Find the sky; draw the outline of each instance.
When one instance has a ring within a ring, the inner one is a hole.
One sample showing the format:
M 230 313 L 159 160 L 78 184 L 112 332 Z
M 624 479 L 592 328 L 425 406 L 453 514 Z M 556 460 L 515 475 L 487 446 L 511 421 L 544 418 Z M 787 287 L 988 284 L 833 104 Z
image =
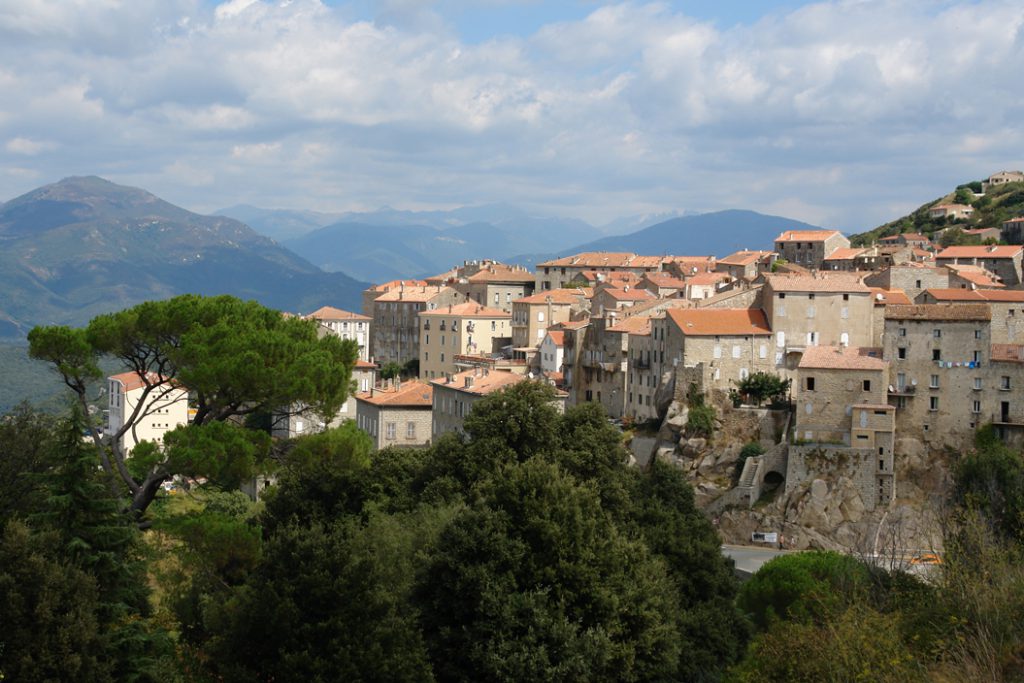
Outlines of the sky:
M 504 201 L 539 213 L 577 217 L 599 225 L 628 214 L 749 208 L 848 231 L 868 230 L 968 182 L 1024 164 L 1024 1 L 925 0 L 599 2 L 590 0 L 356 0 L 0 0 L 0 201 L 70 175 L 95 175 L 146 189 L 174 203 L 202 213 L 237 204 L 326 211 L 439 208 Z

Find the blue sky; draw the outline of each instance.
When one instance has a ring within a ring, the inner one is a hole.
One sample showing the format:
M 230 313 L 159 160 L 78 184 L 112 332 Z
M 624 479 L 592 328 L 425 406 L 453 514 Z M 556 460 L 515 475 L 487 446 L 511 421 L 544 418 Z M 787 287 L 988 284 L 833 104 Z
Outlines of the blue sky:
M 1024 96 L 1017 85 L 1024 70 L 1024 4 L 1017 0 L 836 0 L 817 2 L 540 2 L 532 0 L 396 0 L 349 2 L 310 0 L 21 0 L 0 4 L 0 201 L 69 175 L 95 174 L 147 189 L 190 210 L 210 211 L 237 203 L 334 211 L 393 207 L 423 209 L 499 202 L 603 224 L 620 216 L 674 210 L 752 209 L 850 231 L 874 227 L 964 183 L 1000 170 L 1024 168 Z

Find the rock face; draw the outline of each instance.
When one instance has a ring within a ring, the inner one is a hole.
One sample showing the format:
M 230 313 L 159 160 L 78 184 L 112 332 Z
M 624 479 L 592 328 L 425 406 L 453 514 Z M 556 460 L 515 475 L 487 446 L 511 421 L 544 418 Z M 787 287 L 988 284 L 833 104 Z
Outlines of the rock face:
M 771 448 L 781 433 L 780 413 L 718 405 L 719 423 L 711 439 L 691 438 L 684 432 L 688 409 L 677 401 L 668 405 L 659 438 L 657 457 L 684 470 L 693 485 L 697 505 L 717 510 L 713 515 L 724 542 L 750 543 L 753 531 L 780 531 L 787 548 L 800 549 L 812 548 L 831 549 L 868 555 L 882 553 L 899 555 L 908 549 L 931 549 L 941 547 L 941 530 L 936 513 L 950 486 L 949 465 L 944 454 L 930 452 L 925 444 L 913 439 L 899 439 L 896 449 L 896 500 L 889 507 L 869 510 L 855 479 L 839 471 L 799 484 L 786 494 L 782 483 L 774 490 L 766 483 L 762 499 L 751 508 L 739 503 L 734 491 L 739 454 L 745 444 L 758 440 L 765 449 Z

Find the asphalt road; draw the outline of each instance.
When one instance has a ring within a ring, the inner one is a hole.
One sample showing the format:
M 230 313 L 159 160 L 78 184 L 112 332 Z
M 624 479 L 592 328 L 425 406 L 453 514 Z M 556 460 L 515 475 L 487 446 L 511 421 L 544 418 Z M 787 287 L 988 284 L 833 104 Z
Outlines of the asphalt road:
M 722 545 L 722 553 L 733 560 L 737 571 L 748 576 L 754 573 L 764 564 L 773 558 L 792 551 L 781 550 L 767 546 L 752 546 Z

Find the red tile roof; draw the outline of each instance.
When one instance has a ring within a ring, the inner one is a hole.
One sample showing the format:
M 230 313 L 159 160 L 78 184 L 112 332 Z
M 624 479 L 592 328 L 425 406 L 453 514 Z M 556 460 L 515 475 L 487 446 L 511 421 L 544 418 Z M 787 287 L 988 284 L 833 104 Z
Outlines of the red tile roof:
M 1024 346 L 1015 344 L 991 344 L 991 361 L 1013 362 L 1024 363 Z
M 403 289 L 393 289 L 379 296 L 375 301 L 383 303 L 388 302 L 399 302 L 422 303 L 428 302 L 444 292 L 455 292 L 450 288 L 441 286 L 407 287 Z
M 564 346 L 564 331 L 558 330 L 554 330 L 550 329 L 547 331 L 547 335 L 551 338 L 553 343 L 557 346 Z
M 606 332 L 631 334 L 640 336 L 649 335 L 651 331 L 651 321 L 650 317 L 644 316 L 633 316 L 620 320 L 615 324 L 606 328 Z
M 849 293 L 870 292 L 869 288 L 864 284 L 860 275 L 828 271 L 820 274 L 772 274 L 766 275 L 766 283 L 775 292 L 828 292 Z
M 757 251 L 741 250 L 717 260 L 717 264 L 721 264 L 735 266 L 746 266 L 756 262 L 763 258 L 772 254 L 774 252 L 766 251 Z
M 625 252 L 586 252 L 536 264 L 537 268 L 546 267 L 607 268 L 612 267 L 635 268 L 659 268 L 664 261 L 664 257 L 648 256 L 639 256 L 633 253 Z
M 371 317 L 336 308 L 329 306 L 324 306 L 304 317 L 311 319 L 322 320 L 343 320 L 372 321 Z
M 472 283 L 493 282 L 532 283 L 535 281 L 535 275 L 531 272 L 527 270 L 502 264 L 493 264 L 466 278 Z
M 583 288 L 559 288 L 561 289 L 545 290 L 526 297 L 514 300 L 513 303 L 537 304 L 543 304 L 548 303 L 549 298 L 552 304 L 561 305 L 566 305 L 578 303 L 587 297 L 587 291 Z
M 997 290 L 953 288 L 936 288 L 924 290 L 934 299 L 941 302 L 950 301 L 962 302 L 966 301 L 989 302 L 1018 303 L 1024 303 L 1024 291 L 999 289 Z
M 835 230 L 792 230 L 781 233 L 775 240 L 776 242 L 797 241 L 811 242 L 816 241 L 824 241 L 833 236 L 842 234 Z
M 771 331 L 764 313 L 759 309 L 734 309 L 689 308 L 685 309 L 670 309 L 665 313 L 686 336 L 707 336 L 730 335 L 736 336 L 759 335 L 770 335 Z
M 609 287 L 600 291 L 618 301 L 640 301 L 658 298 L 648 290 L 633 288 L 617 288 Z
M 984 321 L 991 320 L 991 310 L 989 304 L 965 304 L 954 303 L 946 304 L 890 305 L 886 307 L 885 315 L 886 319 L 909 320 L 949 321 Z
M 851 260 L 869 250 L 865 248 L 854 248 L 838 248 L 823 260 L 827 261 Z
M 948 247 L 937 254 L 936 259 L 961 258 L 995 259 L 1019 257 L 1024 247 L 1020 245 L 977 245 L 975 246 L 954 246 Z
M 431 379 L 431 385 L 442 387 L 476 395 L 486 395 L 523 381 L 527 381 L 529 377 L 521 374 L 496 370 L 484 372 L 479 369 L 470 369 L 452 376 L 451 381 L 446 378 Z M 466 386 L 468 378 L 471 386 Z
M 909 305 L 913 303 L 904 290 L 900 289 L 887 290 L 881 288 L 872 287 L 870 288 L 876 306 L 890 304 L 902 304 Z
M 120 382 L 123 385 L 125 393 L 146 387 L 146 383 L 141 375 L 133 371 L 130 371 L 109 376 L 108 380 Z M 146 377 L 150 385 L 159 385 L 165 382 L 169 382 L 174 380 L 162 379 L 156 372 L 147 372 Z
M 371 391 L 361 392 L 355 395 L 356 400 L 364 401 L 373 405 L 389 407 L 432 407 L 432 386 L 416 380 L 404 381 L 396 388 L 375 388 Z
M 880 349 L 860 347 L 819 346 L 808 346 L 803 353 L 797 368 L 804 369 L 878 370 L 884 370 L 888 364 L 882 359 L 882 353 Z

